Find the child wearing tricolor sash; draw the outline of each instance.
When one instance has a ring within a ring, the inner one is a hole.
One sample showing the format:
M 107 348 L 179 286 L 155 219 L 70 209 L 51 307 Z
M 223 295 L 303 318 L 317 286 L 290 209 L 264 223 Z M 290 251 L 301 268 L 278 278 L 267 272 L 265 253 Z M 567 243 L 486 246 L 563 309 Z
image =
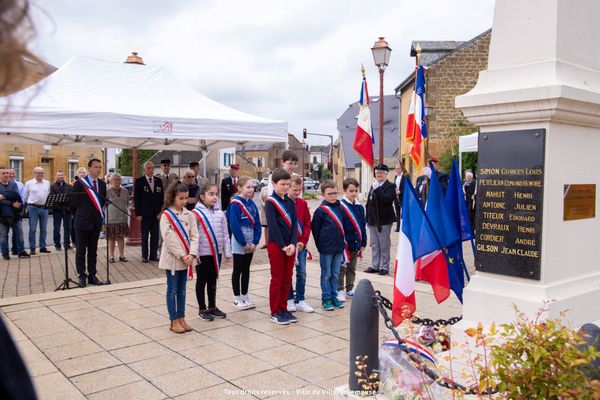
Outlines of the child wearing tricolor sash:
M 227 218 L 232 234 L 233 270 L 232 277 L 233 299 L 233 303 L 236 308 L 244 310 L 256 307 L 248 295 L 250 267 L 254 253 L 261 237 L 261 223 L 258 209 L 252 198 L 254 191 L 253 183 L 250 177 L 246 176 L 242 176 L 237 179 L 237 188 L 239 195 L 233 197 L 230 202 L 227 211 Z
M 287 301 L 292 282 L 292 275 L 295 258 L 296 244 L 298 240 L 297 221 L 295 204 L 287 195 L 290 184 L 290 174 L 282 168 L 276 168 L 272 175 L 273 194 L 268 197 L 265 202 L 265 212 L 269 234 L 268 238 L 267 249 L 270 263 L 271 275 L 269 290 L 269 298 L 271 315 L 269 320 L 282 326 L 299 321 L 294 315 L 287 311 Z
M 335 308 L 344 308 L 344 302 L 338 300 L 337 296 L 339 271 L 342 264 L 348 257 L 344 231 L 344 224 L 346 224 L 346 218 L 337 199 L 338 194 L 334 180 L 325 180 L 321 185 L 321 189 L 324 199 L 320 206 L 315 210 L 312 221 L 312 228 L 313 236 L 319 253 L 321 273 L 322 306 L 324 310 L 331 311 Z
M 159 268 L 166 270 L 167 285 L 166 296 L 167 307 L 171 323 L 170 330 L 176 333 L 182 333 L 192 330 L 185 320 L 186 281 L 194 262 L 198 255 L 198 241 L 199 237 L 195 217 L 185 207 L 188 197 L 188 186 L 179 182 L 171 185 L 166 193 L 163 210 L 160 220 L 160 230 L 163 240 Z
M 340 203 L 342 209 L 346 217 L 347 224 L 344 225 L 345 237 L 350 255 L 349 260 L 341 266 L 338 284 L 338 300 L 344 301 L 346 296 L 352 297 L 354 293 L 354 284 L 356 273 L 357 260 L 366 246 L 367 242 L 365 211 L 364 207 L 357 200 L 359 189 L 359 182 L 354 178 L 347 178 L 343 182 L 344 195 Z
M 296 175 L 291 177 L 291 186 L 288 192 L 288 197 L 295 202 L 298 222 L 298 239 L 296 255 L 296 284 L 291 286 L 288 298 L 287 310 L 290 312 L 300 311 L 309 313 L 314 312 L 314 308 L 305 301 L 306 271 L 306 262 L 308 253 L 307 246 L 311 231 L 311 216 L 309 211 L 307 202 L 301 197 L 303 186 L 303 179 Z
M 195 288 L 199 309 L 199 317 L 205 321 L 211 321 L 215 318 L 225 318 L 226 314 L 216 307 L 216 287 L 223 253 L 227 263 L 231 263 L 232 252 L 225 214 L 219 207 L 217 186 L 213 184 L 208 184 L 201 187 L 198 193 L 198 202 L 196 206 L 191 212 L 196 217 L 199 234 L 198 251 L 200 264 L 196 265 L 197 279 Z M 208 307 L 206 303 L 205 290 L 208 298 Z

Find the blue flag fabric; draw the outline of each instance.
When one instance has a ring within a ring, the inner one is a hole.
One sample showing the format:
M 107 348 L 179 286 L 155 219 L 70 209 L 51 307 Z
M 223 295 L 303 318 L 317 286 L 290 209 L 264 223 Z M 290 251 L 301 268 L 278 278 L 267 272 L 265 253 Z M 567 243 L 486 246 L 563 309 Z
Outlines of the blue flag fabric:
M 462 242 L 466 240 L 471 240 L 473 236 L 469 220 L 457 161 L 454 159 L 450 175 L 448 187 L 445 200 L 447 209 L 451 216 L 454 225 L 460 234 L 459 240 L 447 247 L 447 251 L 449 266 L 449 275 L 450 287 L 462 304 L 463 300 L 463 292 L 464 286 L 466 265 L 464 261 L 462 246 Z
M 459 234 L 451 216 L 446 207 L 445 201 L 441 186 L 436 172 L 431 163 L 430 166 L 432 172 L 430 182 L 430 187 L 429 194 L 427 198 L 426 213 L 437 236 L 441 243 L 442 247 L 447 247 L 451 244 L 459 240 Z
M 454 158 L 449 180 L 449 184 L 447 189 L 445 201 L 448 210 L 454 222 L 454 226 L 459 230 L 461 242 L 473 239 L 473 233 L 468 216 L 466 203 L 462 186 L 458 164 L 455 158 Z
M 404 179 L 402 221 L 402 231 L 406 236 L 410 242 L 412 247 L 412 256 L 414 261 L 440 248 L 438 244 L 434 233 L 430 224 L 427 220 L 422 206 L 417 196 L 415 189 L 409 179 Z

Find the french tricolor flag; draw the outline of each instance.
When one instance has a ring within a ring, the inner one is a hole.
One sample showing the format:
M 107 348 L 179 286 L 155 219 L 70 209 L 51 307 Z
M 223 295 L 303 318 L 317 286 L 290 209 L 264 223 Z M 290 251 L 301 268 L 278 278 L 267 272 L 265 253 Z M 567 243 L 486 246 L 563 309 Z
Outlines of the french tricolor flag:
M 366 78 L 363 76 L 359 104 L 360 107 L 355 136 L 353 144 L 353 148 L 364 161 L 373 168 L 374 164 L 373 143 L 374 143 L 369 106 L 370 102 L 369 98 Z
M 416 304 L 414 291 L 416 286 L 415 277 L 415 261 L 426 255 L 433 253 L 437 250 L 441 250 L 432 227 L 409 179 L 405 179 L 403 193 L 403 208 L 401 224 L 399 235 L 394 278 L 394 289 L 392 313 L 393 322 L 395 326 L 399 324 L 416 310 Z
M 416 73 L 415 89 L 413 92 L 410 102 L 407 123 L 406 137 L 407 141 L 412 142 L 411 151 L 411 157 L 417 167 L 421 164 L 421 144 L 422 140 L 428 137 L 426 120 L 425 105 L 425 69 L 422 65 L 418 65 Z

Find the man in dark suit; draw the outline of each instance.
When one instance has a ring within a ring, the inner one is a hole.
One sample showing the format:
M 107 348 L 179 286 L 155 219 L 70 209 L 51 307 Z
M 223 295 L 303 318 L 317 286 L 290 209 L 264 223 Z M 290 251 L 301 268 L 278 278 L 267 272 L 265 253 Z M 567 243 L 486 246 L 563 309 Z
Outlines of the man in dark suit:
M 406 177 L 400 164 L 395 167 L 396 176 L 394 180 L 394 184 L 396 188 L 396 199 L 394 203 L 396 214 L 396 221 L 397 223 L 396 228 L 396 232 L 399 232 L 400 228 L 401 212 L 402 208 L 403 192 L 403 184 Z
M 103 284 L 96 276 L 97 249 L 100 231 L 103 223 L 102 215 L 98 208 L 98 204 L 103 207 L 106 196 L 106 183 L 98 178 L 102 170 L 102 164 L 100 160 L 93 159 L 88 162 L 88 176 L 82 179 L 77 180 L 73 186 L 72 193 L 84 193 L 79 206 L 73 209 L 74 217 L 74 227 L 76 234 L 76 266 L 79 277 L 79 283 L 82 287 L 86 287 L 86 265 L 85 260 L 87 251 L 87 283 L 97 285 Z M 87 185 L 89 190 L 85 190 Z
M 71 230 L 72 220 L 70 209 L 68 208 L 53 208 L 53 237 L 56 250 L 61 250 L 61 225 L 64 225 L 64 235 L 63 239 L 65 248 L 70 249 Z M 50 194 L 70 194 L 73 188 L 74 187 L 64 180 L 64 172 L 60 170 L 56 172 L 56 179 L 55 183 L 51 185 Z
M 418 177 L 416 183 L 415 188 L 417 192 L 419 199 L 425 207 L 428 196 L 429 184 L 429 180 L 431 177 L 431 171 L 429 166 L 427 166 L 423 170 L 424 174 Z M 442 192 L 445 196 L 448 186 L 449 180 L 449 175 L 444 172 L 439 170 L 438 165 L 438 160 L 436 156 L 431 156 L 429 161 L 434 168 L 437 173 L 438 178 Z
M 389 272 L 391 242 L 390 238 L 392 226 L 396 220 L 396 216 L 394 212 L 394 203 L 396 199 L 396 186 L 388 180 L 389 168 L 384 164 L 379 164 L 374 168 L 375 176 L 375 180 L 369 192 L 366 208 L 367 225 L 372 251 L 372 262 L 370 267 L 364 272 L 371 273 L 379 273 L 379 275 L 387 275 Z
M 221 208 L 224 212 L 226 210 L 229 204 L 231 199 L 236 192 L 237 194 L 237 183 L 239 171 L 239 164 L 231 164 L 229 172 L 230 175 L 222 180 L 221 185 Z
M 159 220 L 163 204 L 163 194 L 162 180 L 154 176 L 154 165 L 150 160 L 143 164 L 144 175 L 136 179 L 134 185 L 134 203 L 136 219 L 141 222 L 142 244 L 142 262 L 146 263 L 150 261 L 158 261 L 159 225 Z M 148 248 L 148 241 L 150 235 L 150 248 Z

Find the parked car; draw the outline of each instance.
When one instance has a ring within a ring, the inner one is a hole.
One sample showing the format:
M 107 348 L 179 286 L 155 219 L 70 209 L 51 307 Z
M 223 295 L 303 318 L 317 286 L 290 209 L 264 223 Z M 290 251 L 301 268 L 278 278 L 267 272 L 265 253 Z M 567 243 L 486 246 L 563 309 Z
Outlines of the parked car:
M 131 194 L 133 190 L 134 180 L 132 176 L 122 176 L 121 179 L 121 186 L 122 186 L 128 190 L 129 194 Z
M 313 178 L 308 177 L 304 177 L 304 188 L 307 190 L 314 190 L 318 189 L 319 185 L 319 182 L 312 179 Z
M 259 190 L 266 186 L 268 186 L 268 178 L 266 177 L 260 180 L 259 186 Z

